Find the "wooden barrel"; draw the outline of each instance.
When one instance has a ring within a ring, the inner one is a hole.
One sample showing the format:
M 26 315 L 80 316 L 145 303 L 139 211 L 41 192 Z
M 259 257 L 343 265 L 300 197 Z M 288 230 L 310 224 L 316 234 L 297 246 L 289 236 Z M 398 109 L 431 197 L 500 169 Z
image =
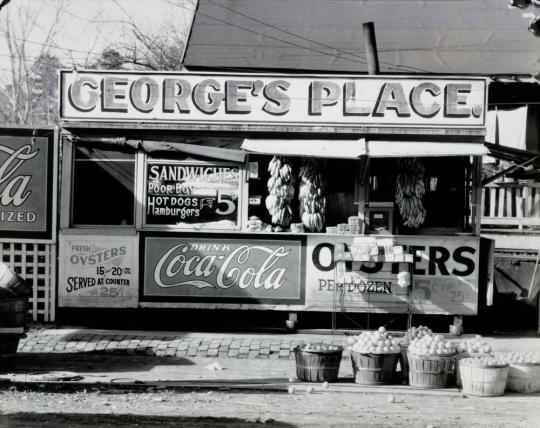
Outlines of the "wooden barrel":
M 373 385 L 388 384 L 392 383 L 394 377 L 396 372 L 397 363 L 400 356 L 400 352 L 380 354 L 369 353 L 365 354 L 352 351 L 351 354 L 351 359 L 355 381 L 356 383 L 363 384 Z
M 318 351 L 295 348 L 296 370 L 298 379 L 307 382 L 333 382 L 337 380 L 342 356 L 342 349 L 323 351 Z
M 432 389 L 449 387 L 453 380 L 454 376 L 455 359 L 454 356 L 444 356 L 416 355 L 408 353 L 409 371 L 409 385 L 422 388 L 428 388 Z
M 525 393 L 535 393 L 540 392 L 540 363 L 510 363 L 506 387 L 506 390 L 514 392 Z
M 0 327 L 23 327 L 26 325 L 27 311 L 27 306 L 28 298 L 24 297 L 4 299 L 0 300 Z
M 503 395 L 506 387 L 509 368 L 509 364 L 493 365 L 485 365 L 481 366 L 471 364 L 463 360 L 459 366 L 460 374 L 463 386 L 462 391 L 466 394 L 488 397 Z

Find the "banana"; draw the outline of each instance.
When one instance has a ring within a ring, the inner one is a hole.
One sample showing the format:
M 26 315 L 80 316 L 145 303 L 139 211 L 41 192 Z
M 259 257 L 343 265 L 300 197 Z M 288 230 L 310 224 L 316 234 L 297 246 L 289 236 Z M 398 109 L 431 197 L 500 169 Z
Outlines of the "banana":
M 305 160 L 299 171 L 300 186 L 299 187 L 299 208 L 302 222 L 306 228 L 311 231 L 321 231 L 324 225 L 324 212 L 326 208 L 325 185 L 323 173 L 326 162 L 311 158 Z
M 271 220 L 273 224 L 283 227 L 287 227 L 290 223 L 292 219 L 292 210 L 290 206 L 292 200 L 294 196 L 294 178 L 292 172 L 292 168 L 289 161 L 285 158 L 275 156 L 269 161 L 268 170 L 270 174 L 267 184 L 269 195 L 265 201 L 267 210 L 271 216 Z
M 396 186 L 395 199 L 404 225 L 414 228 L 420 227 L 425 221 L 426 212 L 423 206 L 422 199 L 426 190 L 424 179 L 425 168 L 417 158 L 407 158 L 399 160 L 399 172 L 396 178 Z

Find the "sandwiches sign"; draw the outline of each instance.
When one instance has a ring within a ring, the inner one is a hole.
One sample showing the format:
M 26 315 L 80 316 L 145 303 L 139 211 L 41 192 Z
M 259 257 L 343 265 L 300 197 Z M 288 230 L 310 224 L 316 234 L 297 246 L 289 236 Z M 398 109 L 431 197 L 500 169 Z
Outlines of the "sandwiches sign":
M 482 78 L 464 78 L 315 75 L 194 73 L 88 72 L 61 71 L 61 118 L 65 120 L 109 120 L 182 123 L 194 125 L 214 124 L 249 127 L 280 124 L 295 127 L 331 126 L 338 128 L 358 128 L 391 126 L 483 128 L 485 124 L 486 98 L 486 80 Z

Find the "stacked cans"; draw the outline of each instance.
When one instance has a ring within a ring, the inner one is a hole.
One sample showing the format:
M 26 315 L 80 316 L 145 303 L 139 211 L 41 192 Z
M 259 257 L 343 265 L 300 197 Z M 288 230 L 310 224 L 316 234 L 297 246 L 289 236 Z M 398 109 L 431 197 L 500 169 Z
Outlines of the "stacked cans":
M 251 232 L 260 232 L 264 230 L 264 226 L 262 221 L 261 221 L 259 217 L 255 216 L 251 216 L 248 221 L 247 226 L 248 231 Z
M 344 235 L 348 233 L 349 229 L 349 227 L 347 223 L 339 223 L 337 226 L 337 230 L 338 234 L 340 234 Z
M 305 232 L 305 228 L 303 223 L 291 223 L 290 228 L 291 232 L 294 233 L 303 233 Z
M 349 234 L 353 235 L 357 235 L 360 234 L 360 217 L 356 216 L 350 216 L 348 219 L 348 230 Z

